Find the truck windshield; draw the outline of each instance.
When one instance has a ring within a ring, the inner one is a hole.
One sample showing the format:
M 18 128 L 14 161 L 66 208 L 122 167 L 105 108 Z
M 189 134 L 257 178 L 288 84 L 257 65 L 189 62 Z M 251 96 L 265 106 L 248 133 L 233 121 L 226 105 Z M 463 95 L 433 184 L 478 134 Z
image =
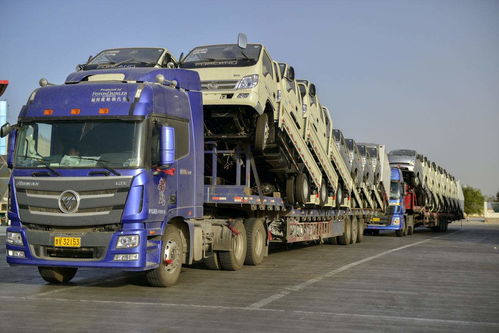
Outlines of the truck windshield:
M 231 44 L 229 45 L 217 45 L 198 47 L 191 51 L 182 62 L 181 67 L 186 68 L 220 67 L 232 67 L 251 66 L 256 64 L 259 58 L 262 47 L 256 44 L 248 44 L 246 49 L 239 48 L 238 45 Z
M 144 122 L 122 121 L 95 121 L 58 121 L 25 123 L 21 125 L 18 135 L 18 142 L 15 155 L 15 166 L 23 168 L 45 168 L 49 167 L 66 168 L 90 168 L 95 167 L 128 168 L 138 167 L 142 165 L 143 153 Z
M 390 198 L 391 200 L 395 200 L 400 199 L 401 189 L 400 185 L 402 185 L 398 182 L 391 182 L 390 191 Z
M 109 68 L 134 67 L 152 67 L 156 65 L 165 50 L 161 48 L 126 48 L 124 49 L 111 49 L 102 51 L 90 60 L 87 64 L 83 65 L 84 70 Z

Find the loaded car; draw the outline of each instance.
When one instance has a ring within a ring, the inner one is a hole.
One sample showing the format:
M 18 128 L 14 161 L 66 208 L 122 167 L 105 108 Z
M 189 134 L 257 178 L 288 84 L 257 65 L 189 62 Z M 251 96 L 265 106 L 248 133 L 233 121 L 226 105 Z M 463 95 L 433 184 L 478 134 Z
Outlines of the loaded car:
M 81 64 L 77 66 L 77 70 L 93 70 L 100 69 L 123 68 L 148 67 L 163 68 L 173 68 L 178 67 L 178 62 L 166 48 L 117 48 L 115 49 L 107 49 L 100 52 L 95 56 L 90 56 L 88 60 L 85 64 Z
M 216 139 L 247 141 L 253 137 L 258 148 L 262 149 L 266 145 L 277 104 L 278 83 L 275 78 L 279 74 L 266 48 L 260 44 L 246 44 L 246 36 L 240 35 L 237 44 L 208 45 L 195 47 L 181 61 L 181 68 L 194 70 L 200 75 L 207 138 Z

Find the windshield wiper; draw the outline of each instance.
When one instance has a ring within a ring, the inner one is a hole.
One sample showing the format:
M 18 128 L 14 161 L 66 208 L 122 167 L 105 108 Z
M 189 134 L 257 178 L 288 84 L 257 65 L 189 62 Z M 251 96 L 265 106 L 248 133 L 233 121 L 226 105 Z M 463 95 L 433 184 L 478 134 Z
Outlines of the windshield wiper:
M 42 157 L 34 156 L 22 155 L 17 156 L 20 157 L 28 158 L 41 162 L 42 167 L 43 166 L 54 174 L 58 176 L 60 176 L 60 173 L 58 172 L 49 165 L 49 161 Z
M 119 172 L 108 165 L 108 161 L 103 160 L 95 158 L 90 157 L 78 156 L 70 156 L 73 158 L 77 158 L 81 160 L 81 159 L 94 161 L 98 162 L 97 163 L 98 166 L 99 164 L 105 169 L 118 176 L 122 176 L 121 175 Z

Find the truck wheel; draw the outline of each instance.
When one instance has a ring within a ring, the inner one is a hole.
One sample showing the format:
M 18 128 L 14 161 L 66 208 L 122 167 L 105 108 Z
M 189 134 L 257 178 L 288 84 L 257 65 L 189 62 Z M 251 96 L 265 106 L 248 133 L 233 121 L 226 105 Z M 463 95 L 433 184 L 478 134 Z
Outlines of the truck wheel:
M 302 205 L 306 204 L 308 202 L 310 190 L 309 188 L 309 184 L 307 175 L 303 173 L 301 173 L 296 177 L 295 184 L 295 198 L 298 203 Z
M 258 152 L 263 152 L 267 145 L 270 134 L 270 130 L 268 122 L 268 116 L 265 112 L 263 114 L 259 116 L 256 123 L 255 136 L 255 151 Z
M 295 177 L 291 176 L 287 178 L 286 183 L 286 192 L 287 202 L 292 205 L 294 205 L 296 201 L 295 200 Z
M 351 239 L 350 244 L 354 244 L 357 243 L 358 239 L 358 221 L 356 216 L 354 216 L 351 221 Z
M 203 259 L 203 262 L 206 268 L 212 270 L 220 270 L 221 268 L 220 262 L 218 256 L 218 252 L 214 250 L 212 255 L 208 257 Z
M 161 239 L 162 243 L 159 267 L 155 269 L 146 272 L 146 279 L 151 286 L 160 287 L 166 287 L 174 285 L 177 281 L 181 271 L 183 251 L 183 246 L 179 228 L 176 226 L 170 224 L 166 226 L 165 231 Z
M 319 193 L 319 197 L 320 203 L 319 202 L 320 207 L 324 207 L 327 202 L 328 198 L 328 192 L 326 182 L 324 179 L 321 185 Z
M 398 229 L 400 230 L 395 230 L 395 233 L 397 237 L 402 237 L 404 234 L 403 229 Z
M 245 261 L 244 263 L 248 265 L 258 265 L 263 261 L 265 253 L 266 243 L 266 231 L 263 223 L 263 219 L 251 218 L 245 221 L 246 234 L 247 238 L 247 249 Z
M 357 242 L 362 242 L 364 238 L 364 218 L 359 218 L 358 221 L 358 229 Z
M 247 248 L 247 242 L 246 231 L 244 225 L 241 220 L 233 224 L 233 229 L 238 233 L 232 236 L 231 244 L 232 246 L 232 251 L 219 251 L 219 258 L 221 267 L 225 270 L 231 270 L 233 271 L 238 270 L 243 267 L 246 256 Z
M 343 245 L 347 245 L 351 243 L 351 218 L 348 216 L 346 216 L 344 222 L 344 231 L 343 235 L 337 237 L 338 243 L 338 244 Z
M 38 268 L 40 276 L 46 281 L 50 283 L 57 283 L 57 284 L 69 282 L 75 275 L 77 271 L 77 268 L 69 267 L 49 267 L 39 266 Z
M 413 235 L 414 231 L 414 220 L 412 216 L 411 217 L 409 220 L 411 222 L 408 222 L 408 230 L 407 234 L 409 235 Z M 407 222 L 407 219 L 406 220 Z

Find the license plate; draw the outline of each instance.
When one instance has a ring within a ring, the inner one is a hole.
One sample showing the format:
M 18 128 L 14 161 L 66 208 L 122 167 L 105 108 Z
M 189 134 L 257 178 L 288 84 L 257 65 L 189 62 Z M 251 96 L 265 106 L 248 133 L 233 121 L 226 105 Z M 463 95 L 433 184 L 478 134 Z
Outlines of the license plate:
M 54 245 L 57 247 L 81 247 L 81 238 L 79 237 L 55 237 L 54 240 Z
M 380 218 L 378 217 L 374 217 L 370 220 L 373 222 L 380 222 Z

